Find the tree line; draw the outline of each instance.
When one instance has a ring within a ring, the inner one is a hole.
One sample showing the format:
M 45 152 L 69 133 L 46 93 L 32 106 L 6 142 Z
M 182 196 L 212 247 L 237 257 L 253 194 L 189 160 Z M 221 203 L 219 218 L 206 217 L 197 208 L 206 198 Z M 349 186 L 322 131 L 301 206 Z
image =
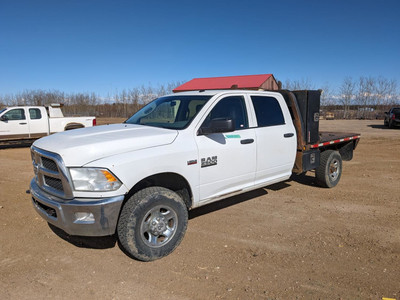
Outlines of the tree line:
M 382 76 L 375 77 L 371 76 L 361 76 L 357 79 L 348 76 L 343 79 L 338 88 L 334 89 L 327 83 L 322 86 L 317 88 L 312 81 L 305 79 L 291 81 L 287 80 L 283 86 L 286 89 L 292 90 L 311 89 L 322 89 L 321 100 L 322 113 L 330 112 L 334 112 L 336 118 L 351 119 L 358 118 L 362 119 L 383 118 L 384 112 L 389 110 L 389 108 L 396 105 L 400 105 L 400 94 L 396 79 L 389 79 Z
M 150 101 L 158 97 L 171 93 L 174 88 L 184 83 L 178 81 L 154 87 L 150 85 L 146 86 L 137 87 L 130 89 L 125 89 L 106 96 L 101 96 L 95 93 L 67 93 L 57 90 L 46 91 L 44 90 L 26 90 L 20 93 L 8 95 L 0 96 L 0 107 L 24 105 L 37 106 L 43 106 L 55 103 L 64 103 L 63 109 L 64 115 L 70 116 L 81 115 L 94 115 L 98 117 L 118 117 L 127 118 L 133 114 Z
M 65 115 L 94 115 L 98 117 L 120 117 L 127 118 L 153 99 L 171 93 L 173 89 L 182 84 L 184 80 L 157 86 L 142 86 L 124 90 L 102 97 L 95 93 L 67 93 L 56 90 L 47 91 L 43 90 L 26 90 L 20 93 L 8 95 L 0 95 L 0 107 L 22 105 L 47 105 L 53 103 L 64 103 L 63 111 Z M 371 118 L 382 117 L 384 111 L 386 111 L 392 106 L 400 104 L 400 96 L 397 81 L 383 77 L 368 77 L 362 76 L 357 79 L 350 77 L 345 77 L 338 88 L 334 89 L 327 83 L 320 87 L 316 87 L 310 79 L 292 80 L 287 80 L 282 84 L 282 88 L 291 90 L 312 89 L 322 89 L 321 102 L 322 112 L 333 111 L 336 118 Z

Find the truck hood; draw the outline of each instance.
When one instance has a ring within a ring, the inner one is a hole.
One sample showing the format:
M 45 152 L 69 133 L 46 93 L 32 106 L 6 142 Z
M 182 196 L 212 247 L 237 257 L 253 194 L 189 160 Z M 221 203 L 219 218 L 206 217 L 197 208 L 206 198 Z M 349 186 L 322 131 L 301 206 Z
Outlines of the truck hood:
M 178 134 L 178 130 L 173 130 L 146 126 L 127 124 L 113 124 L 73 130 L 59 133 L 42 138 L 36 141 L 33 145 L 44 150 L 59 154 L 63 159 L 66 166 L 82 166 L 98 159 L 117 154 L 127 152 L 153 147 L 165 145 L 172 143 Z

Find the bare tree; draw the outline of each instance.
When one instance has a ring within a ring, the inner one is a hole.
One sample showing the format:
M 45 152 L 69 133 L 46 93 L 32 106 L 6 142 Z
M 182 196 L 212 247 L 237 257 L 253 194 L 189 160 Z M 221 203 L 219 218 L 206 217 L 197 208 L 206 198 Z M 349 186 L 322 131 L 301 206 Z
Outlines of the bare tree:
M 156 93 L 158 97 L 164 96 L 164 95 L 168 94 L 168 93 L 164 85 L 160 85 L 157 89 L 157 92 Z
M 187 81 L 174 81 L 169 83 L 168 82 L 166 89 L 168 93 L 172 93 L 173 90 L 179 86 L 185 83 Z
M 129 94 L 129 101 L 131 109 L 129 114 L 131 115 L 140 109 L 139 98 L 140 100 L 140 93 L 138 88 L 133 88 L 135 89 L 131 89 L 128 94 Z
M 292 80 L 288 79 L 285 81 L 284 88 L 290 90 L 311 90 L 315 89 L 315 86 L 310 79 L 306 78 L 307 79 L 303 78 L 299 80 L 290 81 Z
M 330 87 L 329 83 L 325 83 L 321 88 L 322 92 L 321 95 L 321 107 L 325 106 L 329 106 L 334 105 L 334 98 L 333 100 L 334 90 Z
M 125 89 L 123 90 L 122 91 L 120 95 L 120 99 L 122 103 L 123 107 L 123 117 L 128 117 L 128 106 L 127 108 L 128 102 L 128 94 Z
M 393 79 L 387 79 L 381 76 L 376 79 L 375 92 L 376 103 L 377 105 L 381 105 L 385 107 L 385 109 L 388 109 L 395 101 L 397 89 L 397 82 Z
M 374 98 L 374 94 L 376 82 L 375 78 L 371 77 L 372 76 L 367 77 L 361 76 L 359 79 L 358 85 L 357 98 L 356 96 L 357 103 L 359 106 L 359 112 L 358 117 L 363 119 L 367 117 L 369 114 L 370 108 L 371 110 L 375 103 Z
M 142 104 L 146 104 L 150 102 L 157 97 L 152 86 L 150 85 L 146 87 L 147 86 L 142 85 L 140 88 L 140 101 Z
M 356 84 L 351 77 L 345 77 L 339 89 L 340 94 L 339 99 L 340 102 L 343 106 L 344 114 L 343 118 L 345 119 L 349 117 L 348 115 L 349 107 L 355 95 Z

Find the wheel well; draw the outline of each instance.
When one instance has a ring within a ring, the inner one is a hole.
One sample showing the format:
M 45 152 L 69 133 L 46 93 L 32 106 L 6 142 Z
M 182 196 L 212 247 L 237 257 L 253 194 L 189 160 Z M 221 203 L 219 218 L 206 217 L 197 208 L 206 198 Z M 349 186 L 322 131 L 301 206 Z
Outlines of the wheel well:
M 171 190 L 175 192 L 181 196 L 185 203 L 188 210 L 192 207 L 192 193 L 189 185 L 185 178 L 178 174 L 174 173 L 161 173 L 159 174 L 153 175 L 143 179 L 134 186 L 125 197 L 126 200 L 130 198 L 134 194 L 140 190 L 148 187 L 157 186 L 163 187 Z
M 328 146 L 322 150 L 321 152 L 325 150 L 334 150 L 339 152 L 342 158 L 343 159 L 341 160 L 348 161 L 352 160 L 353 156 L 353 151 L 356 147 L 356 141 L 350 141 L 350 142 L 334 145 Z
M 79 123 L 70 123 L 66 125 L 64 129 L 65 131 L 68 130 L 76 129 L 80 128 L 84 128 L 85 126 Z

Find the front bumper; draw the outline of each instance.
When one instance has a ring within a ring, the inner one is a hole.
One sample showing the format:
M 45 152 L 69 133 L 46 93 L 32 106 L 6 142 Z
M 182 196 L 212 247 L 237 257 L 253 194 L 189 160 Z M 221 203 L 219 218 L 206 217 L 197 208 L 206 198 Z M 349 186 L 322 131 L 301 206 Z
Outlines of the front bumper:
M 35 180 L 33 178 L 30 185 L 30 189 L 33 205 L 35 209 L 46 221 L 63 230 L 70 235 L 91 236 L 103 236 L 115 234 L 115 232 L 120 210 L 124 199 L 124 195 L 114 197 L 94 199 L 92 198 L 75 198 L 71 200 L 65 200 L 52 195 L 40 189 Z M 81 219 L 82 214 L 86 214 L 91 216 L 86 220 Z

